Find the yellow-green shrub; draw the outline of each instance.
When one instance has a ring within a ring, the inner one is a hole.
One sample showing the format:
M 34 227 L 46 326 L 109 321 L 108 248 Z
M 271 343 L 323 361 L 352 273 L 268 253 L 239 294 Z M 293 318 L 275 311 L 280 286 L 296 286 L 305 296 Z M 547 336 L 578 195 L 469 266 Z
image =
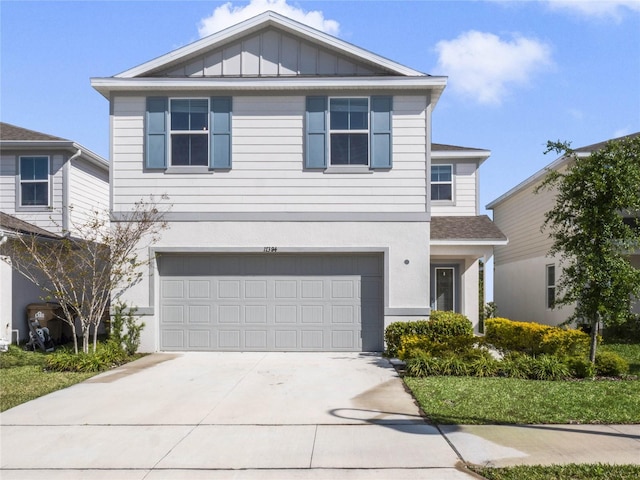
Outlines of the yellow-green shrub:
M 549 354 L 564 356 L 580 355 L 586 352 L 589 347 L 589 337 L 586 333 L 573 329 L 567 329 L 531 322 L 520 322 L 502 318 L 493 318 L 485 320 L 485 341 L 503 353 L 514 352 L 522 352 L 530 355 Z

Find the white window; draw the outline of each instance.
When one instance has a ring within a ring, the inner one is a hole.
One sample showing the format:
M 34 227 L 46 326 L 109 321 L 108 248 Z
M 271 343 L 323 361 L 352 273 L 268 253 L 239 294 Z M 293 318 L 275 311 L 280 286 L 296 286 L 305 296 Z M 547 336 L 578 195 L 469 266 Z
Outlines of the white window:
M 330 165 L 369 165 L 369 98 L 331 98 L 329 102 L 330 152 Z
M 555 304 L 556 296 L 556 290 L 555 265 L 546 265 L 546 308 L 550 309 L 554 308 Z
M 209 162 L 209 99 L 170 99 L 170 138 L 171 166 L 207 166 Z
M 431 165 L 431 201 L 453 201 L 453 165 Z
M 50 200 L 50 190 L 49 186 L 50 178 L 50 164 L 48 156 L 24 156 L 19 158 L 19 168 L 20 196 L 19 205 L 25 207 L 45 207 L 49 206 Z

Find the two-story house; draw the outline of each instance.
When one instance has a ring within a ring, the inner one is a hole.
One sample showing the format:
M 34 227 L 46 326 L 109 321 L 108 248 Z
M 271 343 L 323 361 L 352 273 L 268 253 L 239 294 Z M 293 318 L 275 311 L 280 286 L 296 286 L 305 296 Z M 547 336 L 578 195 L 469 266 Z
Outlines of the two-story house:
M 384 327 L 391 322 L 429 317 L 431 308 L 458 309 L 478 322 L 478 259 L 491 254 L 492 245 L 506 240 L 487 218 L 477 215 L 477 168 L 490 152 L 431 144 L 431 113 L 446 85 L 446 78 L 427 75 L 274 13 L 267 12 L 112 77 L 91 79 L 92 86 L 110 101 L 112 162 L 111 191 L 113 221 L 121 221 L 137 199 L 167 194 L 171 205 L 163 237 L 146 253 L 153 260 L 142 281 L 129 290 L 124 299 L 146 316 L 141 347 L 145 351 L 180 350 L 382 351 Z
M 75 222 L 81 222 L 86 215 L 96 209 L 107 210 L 109 203 L 109 163 L 103 158 L 73 141 L 0 122 L 0 241 L 14 241 L 16 235 L 33 234 L 54 239 L 67 232 L 73 235 Z M 28 330 L 26 319 L 26 305 L 40 302 L 43 292 L 28 280 L 12 269 L 8 263 L 0 260 L 0 338 L 11 339 L 11 331 L 14 330 L 13 340 L 26 338 Z
M 573 313 L 573 306 L 554 307 L 556 296 L 556 282 L 562 274 L 560 257 L 547 255 L 553 243 L 548 231 L 542 231 L 546 213 L 552 209 L 555 203 L 555 190 L 545 189 L 536 194 L 535 190 L 545 179 L 549 170 L 564 171 L 570 164 L 572 157 L 562 156 L 490 203 L 487 208 L 493 210 L 494 223 L 510 238 L 508 245 L 496 246 L 494 260 L 494 299 L 500 316 L 523 321 L 530 321 L 552 325 L 557 325 L 567 320 Z M 604 147 L 607 141 L 574 149 L 577 161 Z M 640 253 L 631 257 L 632 264 L 640 269 Z M 640 314 L 640 303 L 636 303 L 634 309 Z M 640 133 L 635 133 L 628 137 L 637 137 Z

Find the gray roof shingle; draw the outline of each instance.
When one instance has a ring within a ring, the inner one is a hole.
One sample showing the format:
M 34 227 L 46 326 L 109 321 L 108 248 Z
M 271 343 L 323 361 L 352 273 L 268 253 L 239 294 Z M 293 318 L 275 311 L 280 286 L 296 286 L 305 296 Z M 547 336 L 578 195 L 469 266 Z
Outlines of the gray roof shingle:
M 490 241 L 505 241 L 507 238 L 486 214 L 478 216 L 435 216 L 431 218 L 431 240 L 467 240 Z
M 31 130 L 6 123 L 0 121 L 0 141 L 56 141 L 69 142 L 69 140 L 59 137 Z
M 61 237 L 46 230 L 8 214 L 0 211 L 0 228 L 22 234 L 28 234 L 37 235 L 50 238 L 61 238 Z

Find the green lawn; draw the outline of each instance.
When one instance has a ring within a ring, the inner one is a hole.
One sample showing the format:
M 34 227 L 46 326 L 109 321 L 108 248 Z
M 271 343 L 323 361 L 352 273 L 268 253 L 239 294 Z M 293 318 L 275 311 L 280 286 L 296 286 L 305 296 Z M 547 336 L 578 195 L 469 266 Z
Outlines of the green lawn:
M 26 352 L 17 347 L 12 345 L 8 352 L 0 353 L 0 411 L 4 411 L 17 405 L 80 382 L 96 374 L 97 373 L 53 372 L 43 372 L 44 359 L 46 354 L 38 352 Z
M 439 377 L 415 378 L 405 377 L 405 382 L 412 391 L 421 408 L 434 423 L 443 424 L 549 424 L 592 423 L 613 424 L 640 423 L 640 380 L 535 381 L 507 378 Z M 637 374 L 640 367 L 640 345 L 615 345 L 602 345 L 602 350 L 611 350 L 623 356 L 631 364 L 631 373 Z
M 478 468 L 473 470 L 490 480 L 560 480 L 564 479 L 569 480 L 635 480 L 640 478 L 640 465 L 620 465 L 586 464 L 582 465 L 571 464 L 567 465 L 541 466 L 520 466 L 504 468 Z

